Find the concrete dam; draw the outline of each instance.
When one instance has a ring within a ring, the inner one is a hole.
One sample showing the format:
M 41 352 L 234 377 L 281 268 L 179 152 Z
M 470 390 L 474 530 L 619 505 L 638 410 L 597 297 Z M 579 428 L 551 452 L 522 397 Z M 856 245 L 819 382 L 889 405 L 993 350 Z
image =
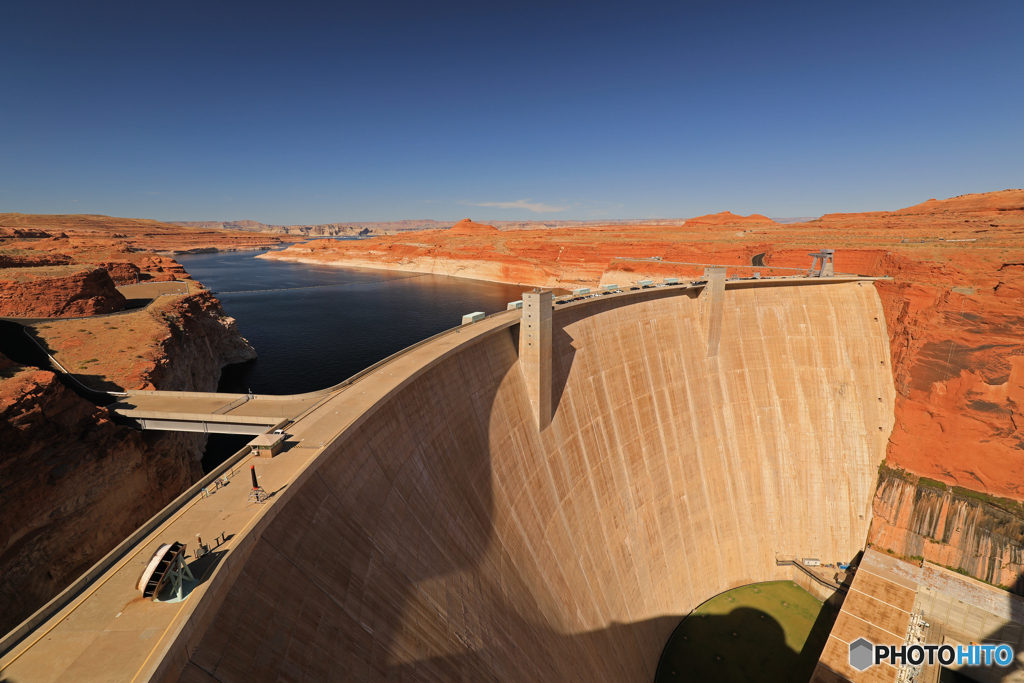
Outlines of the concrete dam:
M 894 391 L 882 304 L 869 278 L 725 281 L 724 276 L 705 285 L 644 289 L 553 307 L 542 294 L 526 294 L 524 310 L 500 313 L 418 348 L 309 409 L 288 429 L 299 441 L 274 459 L 253 461 L 271 498 L 263 505 L 248 505 L 244 477 L 213 495 L 195 498 L 62 608 L 34 624 L 0 662 L 9 680 L 149 680 L 197 683 L 288 680 L 417 681 L 652 681 L 661 651 L 680 619 L 704 600 L 740 584 L 792 578 L 791 568 L 776 566 L 777 554 L 847 561 L 864 547 L 878 472 L 893 423 Z M 199 533 L 225 541 L 194 570 L 199 585 L 180 603 L 143 602 L 133 587 L 144 562 L 160 543 L 189 542 Z

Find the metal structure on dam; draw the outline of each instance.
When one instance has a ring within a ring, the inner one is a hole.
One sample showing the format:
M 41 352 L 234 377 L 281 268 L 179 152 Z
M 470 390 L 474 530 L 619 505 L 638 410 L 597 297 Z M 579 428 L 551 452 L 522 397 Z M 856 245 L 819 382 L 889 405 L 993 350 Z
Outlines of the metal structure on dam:
M 776 566 L 777 554 L 847 561 L 861 550 L 868 528 L 877 473 L 893 423 L 894 393 L 884 315 L 871 278 L 845 277 L 726 281 L 723 276 L 703 285 L 643 289 L 556 306 L 546 319 L 541 295 L 529 354 L 522 310 L 509 310 L 426 341 L 363 374 L 358 380 L 297 405 L 287 450 L 274 458 L 253 460 L 241 453 L 203 480 L 3 642 L 2 675 L 13 681 L 217 681 L 348 680 L 651 681 L 665 640 L 682 617 L 706 599 L 736 585 L 792 577 L 791 568 Z M 195 548 L 197 533 L 209 551 L 189 563 L 197 582 L 181 602 L 142 600 L 135 587 L 144 565 L 159 545 L 179 540 Z M 269 500 L 253 505 L 245 471 L 253 464 Z M 184 396 L 176 414 L 216 414 L 217 408 L 191 411 Z M 212 481 L 231 481 L 211 494 Z

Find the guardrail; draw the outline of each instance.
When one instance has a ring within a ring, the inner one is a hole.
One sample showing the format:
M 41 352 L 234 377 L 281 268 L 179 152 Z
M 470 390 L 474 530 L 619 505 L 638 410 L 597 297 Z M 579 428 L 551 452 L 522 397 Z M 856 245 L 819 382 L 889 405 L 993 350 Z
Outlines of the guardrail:
M 813 270 L 810 268 L 790 267 L 767 265 L 758 266 L 745 264 L 721 264 L 678 262 L 671 261 L 646 259 L 631 257 L 614 257 L 612 261 L 619 261 L 642 262 L 654 264 L 663 264 L 680 265 L 702 267 L 712 267 L 739 268 L 781 270 L 795 271 L 805 273 L 809 273 Z M 835 275 L 846 275 L 844 276 L 857 275 L 852 273 L 841 273 L 836 270 Z
M 811 571 L 800 562 L 793 560 L 784 560 L 776 558 L 776 566 L 791 566 L 795 567 L 819 584 L 831 590 L 846 593 L 848 589 L 843 584 L 827 581 Z

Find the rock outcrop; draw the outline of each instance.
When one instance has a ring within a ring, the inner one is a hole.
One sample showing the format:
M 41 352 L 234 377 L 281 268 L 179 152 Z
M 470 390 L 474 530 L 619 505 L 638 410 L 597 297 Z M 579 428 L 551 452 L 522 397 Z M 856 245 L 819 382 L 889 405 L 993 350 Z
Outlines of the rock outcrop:
M 112 423 L 106 409 L 95 406 L 63 386 L 53 373 L 16 365 L 0 355 L 0 439 L 4 453 L 0 467 L 0 602 L 6 607 L 0 615 L 0 632 L 6 632 L 25 619 L 201 476 L 199 461 L 206 437 L 192 434 L 141 433 Z
M 986 213 L 1000 211 L 1024 211 L 1024 189 L 1008 189 L 1000 192 L 972 193 L 943 200 L 931 199 L 917 205 L 898 210 L 896 214 L 908 215 L 919 214 L 931 214 L 948 212 L 965 213 Z
M 81 270 L 67 274 L 39 275 L 28 269 L 12 269 L 0 270 L 0 316 L 31 317 L 75 317 L 109 313 L 122 310 L 127 300 L 116 289 L 116 285 L 105 269 L 97 268 L 90 270 Z
M 216 391 L 221 369 L 228 364 L 243 362 L 256 358 L 256 351 L 238 332 L 235 320 L 225 315 L 220 303 L 211 293 L 204 291 L 184 297 L 176 297 L 164 318 L 167 324 L 167 334 L 161 340 L 154 356 L 156 360 L 150 371 L 141 377 L 141 386 L 128 388 L 192 391 Z
M 19 366 L 0 356 L 0 441 L 5 455 L 0 465 L 0 573 L 0 601 L 8 607 L 0 618 L 0 632 L 6 632 L 34 612 L 160 509 L 202 476 L 200 463 L 206 443 L 206 435 L 156 432 L 141 433 L 112 423 L 107 409 L 98 407 L 67 389 L 52 372 Z M 167 330 L 147 356 L 138 361 L 137 388 L 214 392 L 224 365 L 255 358 L 255 351 L 238 333 L 233 320 L 225 316 L 218 300 L 205 291 L 185 297 L 169 297 L 168 309 L 159 311 Z
M 69 265 L 72 261 L 71 256 L 60 254 L 32 255 L 28 256 L 4 254 L 0 254 L 0 269 L 15 268 L 26 268 Z
M 882 467 L 873 505 L 873 517 L 868 542 L 877 547 L 911 559 L 922 559 L 954 569 L 1020 594 L 1024 594 L 1024 508 L 1010 501 L 981 496 L 965 490 L 949 489 L 937 482 L 924 480 Z
M 758 225 L 763 224 L 775 224 L 775 221 L 765 216 L 758 214 L 752 214 L 748 216 L 735 215 L 728 211 L 724 211 L 716 214 L 711 214 L 688 219 L 685 222 L 687 226 L 705 225 L 712 226 L 726 226 L 752 224 Z
M 454 225 L 449 230 L 449 234 L 465 234 L 469 235 L 490 234 L 501 232 L 497 228 L 492 225 L 473 222 L 471 219 L 467 218 L 460 221 Z

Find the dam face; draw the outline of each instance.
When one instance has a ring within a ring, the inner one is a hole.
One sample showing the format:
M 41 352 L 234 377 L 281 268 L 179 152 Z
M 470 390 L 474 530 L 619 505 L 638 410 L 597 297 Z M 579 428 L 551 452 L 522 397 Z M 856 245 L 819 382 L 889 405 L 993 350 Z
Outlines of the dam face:
M 709 358 L 702 302 L 675 289 L 604 299 L 553 311 L 551 423 L 539 431 L 518 355 L 518 324 L 461 347 L 383 400 L 309 465 L 314 471 L 252 532 L 260 535 L 248 554 L 230 556 L 231 583 L 203 599 L 221 602 L 163 672 L 167 680 L 204 681 L 319 680 L 494 681 L 651 681 L 667 638 L 682 617 L 709 597 L 740 584 L 789 578 L 788 569 L 775 566 L 775 553 L 847 561 L 863 548 L 878 469 L 892 425 L 894 394 L 882 305 L 870 282 L 726 289 L 718 354 Z

